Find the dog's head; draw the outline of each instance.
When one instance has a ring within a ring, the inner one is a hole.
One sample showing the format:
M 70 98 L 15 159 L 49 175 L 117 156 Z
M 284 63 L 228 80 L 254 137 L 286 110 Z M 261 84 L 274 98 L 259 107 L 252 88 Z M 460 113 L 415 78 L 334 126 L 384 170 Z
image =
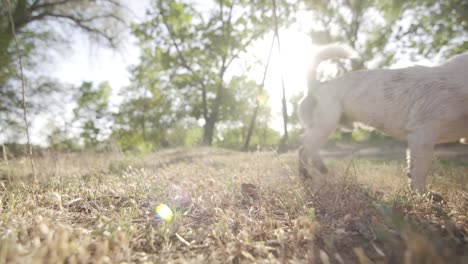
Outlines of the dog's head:
M 315 80 L 309 81 L 308 93 L 301 101 L 298 108 L 298 114 L 302 125 L 307 129 L 315 126 L 315 125 L 323 123 L 323 119 L 331 118 L 339 113 L 341 115 L 338 123 L 341 128 L 347 130 L 353 130 L 354 125 L 352 119 L 346 115 L 346 113 L 342 112 L 341 103 L 340 88 L 346 85 L 342 78 L 337 78 L 329 81 L 323 82 Z

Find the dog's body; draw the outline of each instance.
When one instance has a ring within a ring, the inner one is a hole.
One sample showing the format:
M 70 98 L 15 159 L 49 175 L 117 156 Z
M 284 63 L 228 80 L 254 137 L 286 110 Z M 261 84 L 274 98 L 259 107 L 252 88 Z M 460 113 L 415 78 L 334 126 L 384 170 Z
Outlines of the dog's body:
M 304 137 L 303 148 L 300 152 L 300 172 L 306 175 L 305 162 L 310 158 L 319 171 L 326 172 L 326 168 L 317 153 L 318 148 L 326 141 L 328 136 L 340 125 L 349 126 L 354 122 L 362 123 L 373 127 L 397 139 L 408 142 L 408 168 L 412 188 L 421 192 L 425 192 L 425 177 L 432 161 L 433 148 L 435 144 L 456 141 L 468 136 L 468 54 L 458 55 L 442 65 L 434 67 L 413 66 L 409 68 L 390 70 L 375 70 L 352 72 L 334 80 L 324 83 L 315 82 L 315 69 L 322 60 L 337 57 L 345 58 L 353 55 L 349 48 L 337 45 L 325 47 L 319 54 L 312 67 L 309 78 L 309 93 L 302 101 L 299 108 L 299 116 L 306 131 Z

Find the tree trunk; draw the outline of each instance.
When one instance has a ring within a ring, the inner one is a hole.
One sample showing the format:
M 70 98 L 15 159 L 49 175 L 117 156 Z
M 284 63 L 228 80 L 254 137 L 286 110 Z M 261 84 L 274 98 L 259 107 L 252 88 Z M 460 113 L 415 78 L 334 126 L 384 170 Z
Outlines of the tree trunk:
M 248 133 L 244 143 L 243 150 L 243 151 L 247 151 L 248 150 L 252 134 L 255 126 L 256 120 L 260 106 L 259 101 L 257 100 L 253 115 L 248 129 Z M 276 35 L 274 35 L 272 39 L 272 42 L 270 46 L 270 49 L 266 65 L 264 71 L 262 82 L 259 91 L 260 95 L 263 91 L 266 77 L 270 63 L 270 61 L 276 37 Z
M 284 133 L 283 137 L 284 141 L 287 141 L 288 139 L 288 115 L 286 98 L 284 82 L 282 78 L 283 87 L 282 85 L 282 89 L 283 93 L 282 104 L 283 124 L 283 129 Z
M 210 146 L 212 145 L 214 132 L 215 126 L 215 119 L 211 117 L 207 119 L 205 124 L 203 128 L 204 128 L 203 135 L 203 144 L 206 145 Z
M 251 138 L 254 129 L 257 116 L 259 108 L 259 107 L 258 103 L 255 109 L 254 108 L 254 113 L 251 120 L 246 138 L 244 143 L 243 150 L 243 151 L 247 151 L 248 150 Z
M 215 98 L 212 111 L 208 118 L 205 118 L 206 122 L 204 126 L 203 140 L 203 144 L 206 145 L 211 146 L 213 141 L 214 132 L 216 123 L 218 121 L 219 111 L 221 104 L 221 103 L 223 84 L 222 85 L 224 73 L 226 68 L 224 66 L 224 60 L 223 62 L 223 66 L 219 76 L 220 82 L 217 88 L 216 98 Z
M 282 96 L 283 94 L 282 102 L 283 124 L 284 132 L 283 136 L 279 145 L 278 151 L 281 152 L 285 149 L 285 145 L 288 139 L 288 130 L 287 126 L 288 122 L 287 105 L 286 100 L 285 88 L 283 72 L 281 72 Z M 280 41 L 279 30 L 276 7 L 276 0 L 273 0 L 273 12 L 275 23 L 275 32 L 278 50 L 278 54 L 282 55 L 281 54 L 281 48 Z

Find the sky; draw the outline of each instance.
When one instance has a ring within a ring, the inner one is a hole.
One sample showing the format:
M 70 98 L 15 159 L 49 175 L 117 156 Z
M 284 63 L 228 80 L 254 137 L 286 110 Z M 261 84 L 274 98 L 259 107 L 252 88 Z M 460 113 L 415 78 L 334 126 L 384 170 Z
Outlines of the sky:
M 94 81 L 98 82 L 109 81 L 112 87 L 122 87 L 130 84 L 130 74 L 127 70 L 130 65 L 134 65 L 138 63 L 139 51 L 136 45 L 136 39 L 128 32 L 124 32 L 121 45 L 118 50 L 114 50 L 91 43 L 86 35 L 78 31 L 71 32 L 72 43 L 70 51 L 66 56 L 57 59 L 54 63 L 55 67 L 49 74 L 58 79 L 67 83 L 78 85 L 85 81 Z M 143 21 L 147 1 L 139 1 L 125 0 L 124 2 L 131 9 L 130 18 L 133 22 Z

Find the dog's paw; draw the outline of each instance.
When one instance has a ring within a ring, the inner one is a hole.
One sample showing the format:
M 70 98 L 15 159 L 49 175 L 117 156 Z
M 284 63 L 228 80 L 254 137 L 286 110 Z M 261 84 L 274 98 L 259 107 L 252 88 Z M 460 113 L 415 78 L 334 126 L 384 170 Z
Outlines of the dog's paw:
M 298 170 L 299 172 L 299 176 L 304 179 L 312 178 L 312 177 L 308 170 L 304 167 L 300 166 Z
M 424 193 L 418 192 L 413 192 L 413 194 L 417 196 L 422 200 L 427 200 L 431 201 L 435 203 L 444 203 L 445 201 L 445 200 L 442 195 L 439 194 L 431 191 L 427 191 L 429 192 L 422 192 Z
M 441 203 L 445 201 L 442 195 L 439 194 L 434 192 L 430 192 L 428 193 L 427 193 L 426 197 L 430 200 L 434 202 L 436 202 Z
M 328 171 L 327 167 L 323 166 L 321 166 L 317 168 L 320 173 L 324 175 L 327 174 L 328 174 L 329 171 Z

